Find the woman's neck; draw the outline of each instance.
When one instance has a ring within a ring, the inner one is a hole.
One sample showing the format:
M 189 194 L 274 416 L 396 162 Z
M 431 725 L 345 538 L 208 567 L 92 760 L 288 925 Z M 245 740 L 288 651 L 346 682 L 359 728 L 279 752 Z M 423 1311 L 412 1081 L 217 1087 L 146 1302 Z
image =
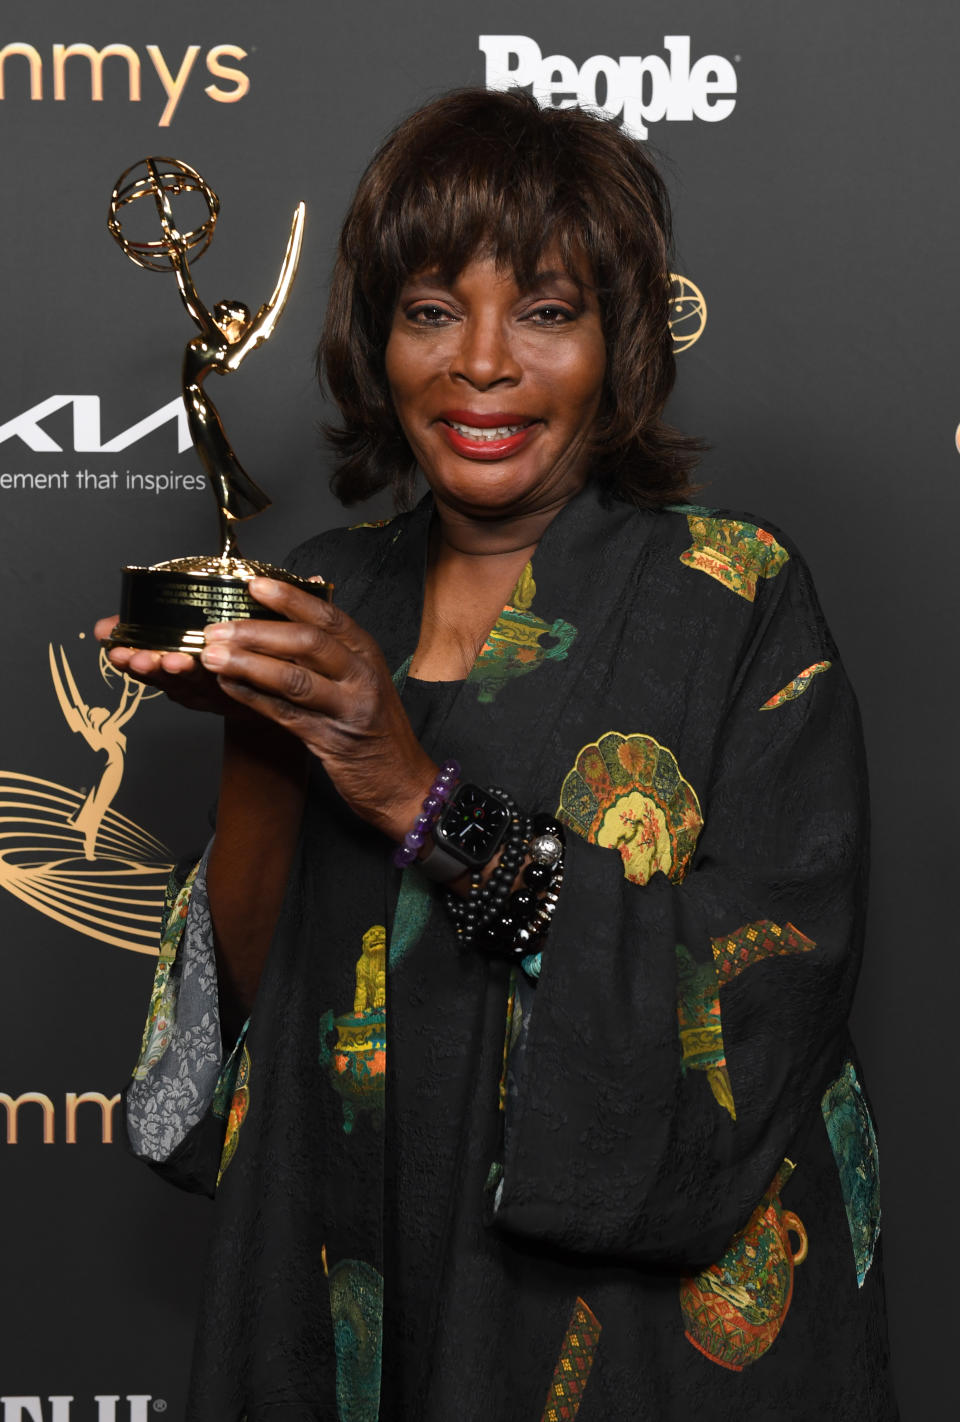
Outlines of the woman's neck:
M 432 531 L 419 642 L 411 664 L 410 674 L 425 680 L 461 680 L 468 674 L 494 623 L 508 601 L 524 569 L 536 550 L 540 535 L 550 520 L 529 519 L 485 522 L 477 528 L 477 520 L 445 519 L 441 514 Z
M 554 501 L 541 506 L 499 517 L 493 512 L 488 517 L 469 514 L 436 498 L 437 519 L 431 558 L 443 547 L 452 556 L 460 556 L 472 560 L 481 558 L 508 559 L 525 551 L 527 561 L 531 557 L 546 529 L 571 498 L 567 490 Z

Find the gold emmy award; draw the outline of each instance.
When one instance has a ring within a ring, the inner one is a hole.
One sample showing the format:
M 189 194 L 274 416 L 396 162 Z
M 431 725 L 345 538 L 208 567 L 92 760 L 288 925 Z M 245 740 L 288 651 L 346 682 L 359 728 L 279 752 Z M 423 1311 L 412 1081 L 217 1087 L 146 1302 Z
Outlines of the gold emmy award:
M 219 199 L 197 171 L 177 159 L 150 157 L 128 168 L 118 180 L 111 196 L 108 228 L 129 259 L 148 270 L 174 273 L 183 306 L 200 331 L 185 347 L 182 371 L 182 392 L 191 437 L 218 504 L 221 553 L 172 559 L 149 567 L 126 566 L 123 571 L 120 619 L 109 641 L 113 645 L 197 653 L 203 648 L 203 627 L 212 622 L 279 616 L 252 599 L 247 585 L 254 576 L 266 576 L 292 583 L 329 602 L 334 585 L 323 580 L 307 581 L 271 565 L 241 558 L 233 525 L 262 511 L 271 502 L 247 474 L 234 453 L 214 403 L 203 386 L 211 371 L 223 376 L 237 370 L 247 355 L 269 339 L 285 306 L 296 272 L 301 250 L 305 210 L 302 202 L 295 210 L 283 263 L 273 294 L 254 316 L 242 301 L 218 301 L 211 312 L 203 303 L 193 282 L 188 258 L 197 259 L 211 243 L 219 210 Z M 124 231 L 124 221 L 140 214 L 139 201 L 147 198 L 159 217 L 161 237 L 137 241 Z M 181 231 L 174 217 L 173 201 L 196 208 Z

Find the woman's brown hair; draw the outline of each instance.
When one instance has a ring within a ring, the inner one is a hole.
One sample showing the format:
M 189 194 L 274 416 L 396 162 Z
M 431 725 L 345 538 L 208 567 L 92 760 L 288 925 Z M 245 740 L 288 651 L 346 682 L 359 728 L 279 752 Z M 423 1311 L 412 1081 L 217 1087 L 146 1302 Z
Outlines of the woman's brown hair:
M 665 185 L 641 145 L 610 123 L 576 109 L 543 109 L 526 93 L 464 90 L 441 97 L 407 118 L 387 138 L 364 173 L 342 229 L 318 360 L 320 377 L 340 408 L 343 424 L 324 429 L 339 458 L 330 486 L 343 503 L 352 504 L 392 485 L 401 507 L 412 498 L 416 465 L 395 414 L 385 373 L 385 350 L 400 289 L 411 274 L 432 267 L 451 282 L 478 253 L 489 253 L 513 271 L 520 287 L 531 284 L 545 248 L 557 250 L 572 272 L 587 266 L 597 290 L 607 350 L 605 389 L 593 437 L 594 475 L 622 497 L 652 507 L 684 498 L 700 444 L 666 426 L 660 418 L 676 374 L 668 320 L 670 215 Z

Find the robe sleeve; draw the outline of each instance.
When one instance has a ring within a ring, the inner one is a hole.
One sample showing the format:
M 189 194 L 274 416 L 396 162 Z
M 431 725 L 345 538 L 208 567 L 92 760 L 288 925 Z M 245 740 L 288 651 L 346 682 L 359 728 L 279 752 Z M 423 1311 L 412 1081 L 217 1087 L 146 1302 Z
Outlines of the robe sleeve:
M 758 601 L 729 698 L 712 722 L 691 696 L 690 711 L 714 745 L 708 788 L 699 796 L 703 825 L 685 876 L 655 872 L 646 883 L 628 882 L 620 853 L 568 830 L 564 887 L 548 942 L 507 1110 L 503 1178 L 494 1219 L 502 1229 L 566 1250 L 690 1273 L 719 1257 L 792 1152 L 802 1153 L 803 1133 L 819 1122 L 822 1093 L 842 1065 L 847 1019 L 859 964 L 866 868 L 866 783 L 857 705 L 829 638 L 805 566 L 794 558 Z
M 213 934 L 206 888 L 207 854 L 177 882 L 177 870 L 168 897 L 157 968 L 138 1061 L 124 1095 L 124 1113 L 128 1143 L 133 1153 L 172 1183 L 190 1191 L 212 1195 L 216 1186 L 238 1061 L 246 1028 L 225 1061 L 221 1036 Z
M 233 1045 L 222 1042 L 214 939 L 206 882 L 209 846 L 197 863 L 188 858 L 175 867 L 167 895 L 157 968 L 139 1058 L 122 1100 L 130 1151 L 171 1183 L 193 1192 L 214 1195 L 222 1169 L 224 1146 L 232 1131 L 235 1094 L 242 1093 L 243 1054 L 248 1022 Z M 284 565 L 309 577 L 327 565 L 326 553 L 343 531 L 335 531 L 308 540 L 286 556 Z

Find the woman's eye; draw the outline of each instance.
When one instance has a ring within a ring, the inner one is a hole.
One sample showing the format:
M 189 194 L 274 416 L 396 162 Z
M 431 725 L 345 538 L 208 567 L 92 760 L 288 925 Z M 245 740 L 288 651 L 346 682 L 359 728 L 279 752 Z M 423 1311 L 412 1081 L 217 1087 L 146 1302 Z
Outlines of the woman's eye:
M 432 326 L 444 324 L 453 318 L 447 310 L 437 305 L 420 305 L 407 312 L 408 319 L 416 324 Z
M 549 325 L 560 325 L 572 321 L 575 314 L 567 308 L 553 305 L 546 305 L 534 309 L 530 314 L 529 318 L 540 324 Z

